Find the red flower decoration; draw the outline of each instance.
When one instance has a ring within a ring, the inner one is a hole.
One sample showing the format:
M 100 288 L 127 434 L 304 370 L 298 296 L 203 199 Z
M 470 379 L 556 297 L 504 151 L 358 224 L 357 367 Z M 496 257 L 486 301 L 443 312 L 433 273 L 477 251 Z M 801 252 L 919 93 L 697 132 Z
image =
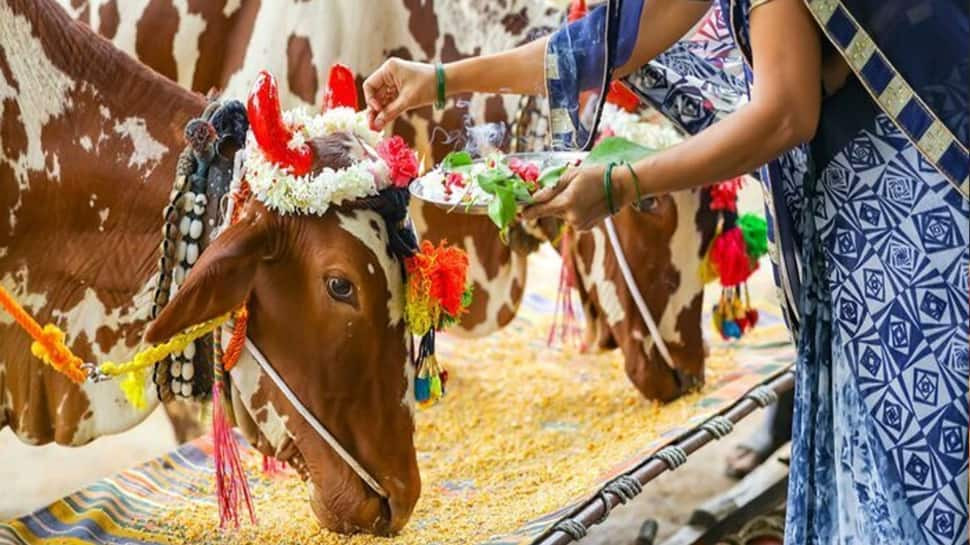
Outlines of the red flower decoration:
M 540 173 L 538 166 L 533 163 L 521 160 L 517 158 L 510 158 L 508 162 L 509 169 L 524 181 L 529 182 L 533 182 L 537 181 Z
M 451 172 L 447 174 L 444 184 L 445 192 L 449 195 L 453 192 L 455 188 L 462 189 L 466 185 L 464 176 L 458 172 Z
M 400 136 L 396 135 L 379 142 L 376 152 L 387 164 L 390 170 L 392 183 L 397 187 L 407 187 L 418 174 L 418 162 L 415 153 L 411 150 Z
M 712 185 L 709 190 L 711 197 L 710 209 L 713 211 L 722 210 L 733 212 L 737 212 L 737 193 L 743 184 L 741 176 L 733 179 L 725 181 Z
M 426 293 L 412 293 L 420 299 L 424 295 L 430 297 L 431 301 L 438 304 L 443 311 L 450 316 L 457 317 L 463 312 L 462 297 L 466 289 L 468 258 L 465 252 L 459 248 L 448 246 L 443 240 L 437 247 L 425 239 L 420 246 L 420 252 L 404 261 L 409 278 L 409 290 Z

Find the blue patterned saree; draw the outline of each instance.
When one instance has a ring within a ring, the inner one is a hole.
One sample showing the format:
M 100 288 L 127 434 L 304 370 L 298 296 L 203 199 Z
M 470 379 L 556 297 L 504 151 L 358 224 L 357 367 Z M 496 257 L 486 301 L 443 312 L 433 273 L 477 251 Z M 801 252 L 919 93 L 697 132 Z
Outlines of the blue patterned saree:
M 970 200 L 970 158 L 970 15 L 965 0 L 808 0 L 806 4 L 823 32 L 823 55 L 844 61 L 852 71 L 844 85 L 824 97 L 819 128 L 812 141 L 787 152 L 757 172 L 764 185 L 776 282 L 798 349 L 793 442 L 786 530 L 786 543 L 828 545 L 968 545 L 968 384 L 970 380 Z M 752 80 L 749 30 L 750 0 L 720 0 L 695 35 L 678 43 L 625 80 L 640 97 L 688 133 L 697 133 L 743 104 Z M 583 146 L 595 131 L 597 107 L 582 112 L 577 106 L 580 91 L 597 90 L 603 73 L 628 61 L 638 28 L 643 0 L 612 1 L 610 11 L 603 7 L 554 34 L 547 49 L 546 68 L 554 142 L 559 147 Z M 613 17 L 619 34 L 611 37 L 603 28 Z

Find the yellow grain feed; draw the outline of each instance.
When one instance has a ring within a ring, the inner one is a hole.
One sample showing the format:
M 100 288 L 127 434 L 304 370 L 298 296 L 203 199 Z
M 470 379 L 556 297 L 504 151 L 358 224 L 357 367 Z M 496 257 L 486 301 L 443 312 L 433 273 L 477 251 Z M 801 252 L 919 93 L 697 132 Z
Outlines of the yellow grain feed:
M 252 488 L 259 525 L 220 532 L 215 504 L 187 501 L 164 507 L 146 529 L 168 535 L 172 543 L 372 544 L 470 544 L 513 531 L 525 522 L 565 506 L 593 490 L 621 464 L 628 463 L 662 433 L 719 408 L 731 399 L 721 399 L 721 405 L 697 402 L 726 382 L 736 383 L 738 393 L 766 377 L 750 370 L 767 362 L 757 359 L 757 350 L 739 350 L 719 341 L 713 344 L 707 364 L 706 389 L 664 406 L 644 400 L 625 377 L 620 351 L 586 356 L 567 349 L 545 347 L 545 340 L 551 320 L 548 309 L 528 298 L 514 324 L 500 333 L 481 340 L 440 339 L 438 352 L 450 375 L 447 394 L 438 406 L 417 411 L 415 439 L 423 484 L 422 496 L 405 531 L 391 540 L 366 536 L 340 536 L 318 528 L 307 501 L 306 487 L 291 469 L 275 478 L 261 478 Z M 786 334 L 780 324 L 756 329 L 744 342 L 754 344 L 783 340 Z M 532 278 L 554 278 L 558 271 L 547 260 L 533 260 Z M 791 352 L 774 350 L 768 363 L 780 369 Z M 528 295 L 540 295 L 544 301 L 554 300 L 555 295 L 532 283 Z M 246 456 L 251 476 L 260 475 L 259 455 Z M 205 489 L 198 496 L 212 498 Z

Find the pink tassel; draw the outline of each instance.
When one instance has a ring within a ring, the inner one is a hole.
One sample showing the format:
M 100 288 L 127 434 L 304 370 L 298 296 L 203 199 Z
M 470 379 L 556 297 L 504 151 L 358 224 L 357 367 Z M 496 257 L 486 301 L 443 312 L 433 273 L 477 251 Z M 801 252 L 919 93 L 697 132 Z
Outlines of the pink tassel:
M 565 227 L 560 244 L 560 255 L 562 261 L 558 291 L 553 320 L 547 340 L 547 345 L 552 346 L 558 328 L 559 334 L 559 340 L 565 345 L 571 342 L 575 345 L 580 345 L 581 339 L 577 317 L 573 303 L 572 293 L 576 286 L 575 270 L 572 257 L 571 230 Z
M 262 468 L 264 475 L 271 477 L 279 475 L 284 471 L 286 464 L 278 460 L 272 456 L 263 455 Z
M 240 525 L 240 505 L 241 501 L 248 510 L 251 523 L 255 525 L 256 521 L 252 500 L 244 468 L 242 464 L 236 439 L 229 424 L 223 404 L 223 384 L 220 376 L 214 383 L 212 396 L 213 412 L 212 420 L 216 487 L 220 518 L 220 528 L 225 527 L 227 521 L 231 521 L 237 529 Z

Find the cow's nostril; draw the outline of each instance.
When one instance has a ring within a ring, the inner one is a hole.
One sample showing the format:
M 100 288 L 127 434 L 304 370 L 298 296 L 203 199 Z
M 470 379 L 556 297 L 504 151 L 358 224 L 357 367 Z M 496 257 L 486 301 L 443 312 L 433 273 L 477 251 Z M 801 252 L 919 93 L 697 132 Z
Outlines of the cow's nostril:
M 385 537 L 397 532 L 397 530 L 392 527 L 392 514 L 390 502 L 387 498 L 381 498 L 380 503 L 381 512 L 379 517 L 375 520 L 373 532 L 376 535 Z

